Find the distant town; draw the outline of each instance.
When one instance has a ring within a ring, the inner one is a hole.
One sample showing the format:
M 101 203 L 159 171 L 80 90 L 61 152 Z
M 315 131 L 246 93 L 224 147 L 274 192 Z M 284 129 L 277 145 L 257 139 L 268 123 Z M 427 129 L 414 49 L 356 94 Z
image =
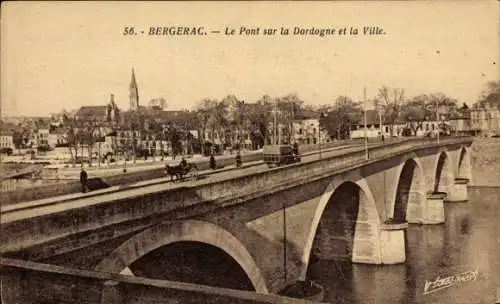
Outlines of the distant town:
M 134 162 L 138 159 L 155 161 L 178 155 L 218 155 L 238 150 L 257 150 L 268 144 L 288 144 L 297 143 L 301 145 L 329 143 L 333 141 L 368 137 L 382 140 L 389 137 L 456 135 L 500 136 L 500 82 L 489 82 L 477 101 L 465 103 L 439 93 L 407 97 L 403 88 L 380 87 L 376 96 L 366 101 L 355 101 L 347 96 L 337 96 L 330 105 L 309 105 L 294 94 L 281 97 L 264 96 L 258 101 L 246 102 L 231 94 L 219 100 L 205 99 L 200 102 L 195 110 L 168 111 L 168 101 L 160 96 L 141 106 L 135 72 L 132 68 L 129 90 L 130 109 L 119 109 L 111 93 L 107 103 L 100 106 L 82 106 L 78 109 L 53 114 L 49 117 L 2 117 L 0 146 L 2 155 L 2 162 L 17 161 L 31 162 L 42 161 L 72 165 L 84 164 L 88 166 L 113 163 L 121 160 Z

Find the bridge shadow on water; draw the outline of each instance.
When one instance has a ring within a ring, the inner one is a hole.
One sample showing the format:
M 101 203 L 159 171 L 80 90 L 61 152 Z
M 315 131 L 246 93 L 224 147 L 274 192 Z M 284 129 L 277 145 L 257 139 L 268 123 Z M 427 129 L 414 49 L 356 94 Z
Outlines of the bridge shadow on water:
M 189 241 L 182 241 L 163 246 L 150 252 L 129 266 L 135 276 L 157 279 L 177 281 L 242 290 L 255 291 L 254 287 L 248 276 L 238 263 L 228 254 L 220 248 L 205 243 Z M 295 278 L 299 277 L 302 268 L 301 251 L 297 245 L 282 238 L 267 243 L 255 232 L 246 230 L 246 237 L 253 240 L 255 244 L 265 244 L 261 249 L 270 253 L 265 259 L 268 264 L 273 265 L 273 271 L 280 273 L 273 278 L 278 282 L 283 282 L 285 278 L 284 266 L 286 265 L 287 284 L 295 283 Z M 286 245 L 286 254 L 284 249 Z
M 254 291 L 252 284 L 245 273 L 233 258 L 222 250 L 214 246 L 198 242 L 183 241 L 161 247 L 147 254 L 129 266 L 132 271 L 136 276 L 165 280 L 179 281 L 212 286 Z
M 404 264 L 398 265 L 378 265 L 354 264 L 347 260 L 323 260 L 312 257 L 307 274 L 307 278 L 315 281 L 321 284 L 325 289 L 325 294 L 324 301 L 332 303 L 409 303 L 413 298 L 411 291 L 415 288 L 413 280 L 409 279 L 411 268 Z

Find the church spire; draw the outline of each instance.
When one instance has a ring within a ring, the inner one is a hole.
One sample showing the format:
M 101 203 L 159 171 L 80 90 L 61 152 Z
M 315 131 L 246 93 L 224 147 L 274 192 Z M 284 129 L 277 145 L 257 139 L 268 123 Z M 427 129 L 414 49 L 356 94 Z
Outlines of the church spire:
M 136 81 L 134 68 L 132 68 L 132 73 L 131 80 L 129 88 L 130 106 L 130 110 L 137 110 L 139 107 L 139 99 L 137 83 Z

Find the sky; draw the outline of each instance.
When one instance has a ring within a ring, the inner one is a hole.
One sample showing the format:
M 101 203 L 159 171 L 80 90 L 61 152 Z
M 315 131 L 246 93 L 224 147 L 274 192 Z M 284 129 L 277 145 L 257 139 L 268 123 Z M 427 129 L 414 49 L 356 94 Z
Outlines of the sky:
M 364 86 L 370 100 L 381 86 L 405 88 L 407 97 L 423 93 L 441 92 L 462 102 L 473 103 L 487 82 L 499 79 L 499 1 L 480 1 L 454 1 L 294 2 L 111 2 L 3 2 L 1 13 L 1 85 L 0 97 L 2 116 L 43 116 L 88 105 L 106 105 L 112 93 L 119 108 L 128 109 L 131 72 L 135 68 L 141 105 L 146 105 L 153 98 L 164 97 L 170 110 L 192 108 L 204 98 L 221 99 L 230 93 L 247 102 L 256 102 L 262 95 L 279 96 L 295 93 L 308 104 L 330 104 L 339 95 L 347 95 L 356 100 L 362 100 Z M 173 26 L 204 27 L 207 36 L 149 36 L 149 27 Z M 337 34 L 328 37 L 291 35 L 280 35 L 280 28 L 336 28 Z M 385 33 L 381 35 L 362 35 L 363 26 L 378 26 Z M 260 28 L 259 36 L 238 35 L 241 27 Z M 358 35 L 339 35 L 338 30 L 344 28 L 359 28 Z M 133 26 L 138 35 L 122 35 L 126 26 Z M 277 35 L 263 35 L 263 29 L 277 28 Z M 224 35 L 226 27 L 236 29 L 236 35 Z

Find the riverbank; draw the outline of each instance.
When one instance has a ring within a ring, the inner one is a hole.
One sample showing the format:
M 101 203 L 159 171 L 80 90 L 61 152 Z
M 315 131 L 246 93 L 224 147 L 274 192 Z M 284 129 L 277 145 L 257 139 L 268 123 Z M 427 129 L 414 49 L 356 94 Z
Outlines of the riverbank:
M 472 177 L 471 186 L 500 186 L 500 138 L 492 138 L 476 137 L 471 147 Z

